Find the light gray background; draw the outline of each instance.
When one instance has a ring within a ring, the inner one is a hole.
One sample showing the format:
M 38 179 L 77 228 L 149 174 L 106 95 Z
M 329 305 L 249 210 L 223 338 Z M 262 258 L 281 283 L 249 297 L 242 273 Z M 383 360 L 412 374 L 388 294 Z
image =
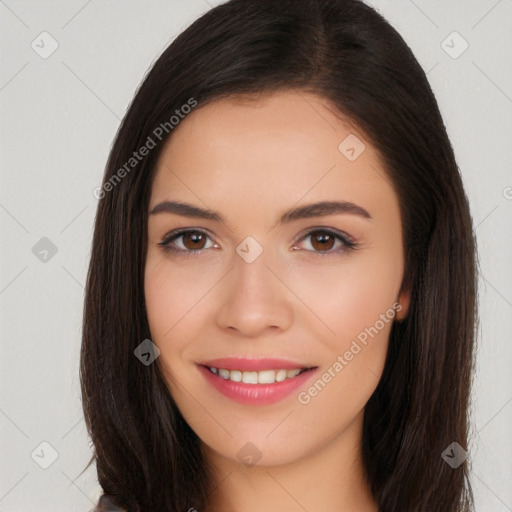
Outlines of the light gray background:
M 98 490 L 94 467 L 79 475 L 91 455 L 80 406 L 78 368 L 84 284 L 87 270 L 96 202 L 92 189 L 100 185 L 109 148 L 120 121 L 145 71 L 179 32 L 214 4 L 213 0 L 133 1 L 0 1 L 1 49 L 0 91 L 1 113 L 1 167 L 0 220 L 2 241 L 0 283 L 1 331 L 0 461 L 0 512 L 50 511 L 83 512 L 92 509 Z M 426 71 L 441 108 L 471 204 L 479 246 L 482 273 L 480 277 L 481 327 L 474 398 L 474 443 L 467 448 L 474 463 L 473 480 L 478 512 L 512 512 L 512 442 L 510 436 L 512 421 L 512 272 L 511 226 L 512 222 L 512 0 L 433 1 L 421 0 L 375 0 L 371 2 L 403 36 Z M 31 250 L 42 237 L 50 238 L 58 252 L 44 263 Z M 50 49 L 50 39 L 41 40 L 44 30 L 58 43 L 58 49 L 45 60 L 30 46 L 39 44 L 39 52 Z M 458 53 L 464 42 L 457 36 L 448 36 L 456 30 L 470 46 L 455 60 L 444 49 Z M 59 456 L 46 470 L 39 465 L 51 463 L 52 450 L 41 442 L 49 442 Z

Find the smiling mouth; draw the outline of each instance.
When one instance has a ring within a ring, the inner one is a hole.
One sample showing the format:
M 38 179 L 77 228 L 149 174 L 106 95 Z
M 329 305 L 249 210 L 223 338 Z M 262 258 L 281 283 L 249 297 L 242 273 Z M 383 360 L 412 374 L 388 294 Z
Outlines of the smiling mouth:
M 292 379 L 303 373 L 316 369 L 318 367 L 289 369 L 281 369 L 254 371 L 230 370 L 202 365 L 213 374 L 218 376 L 226 380 L 248 384 L 271 384 L 277 382 L 282 382 L 286 380 Z

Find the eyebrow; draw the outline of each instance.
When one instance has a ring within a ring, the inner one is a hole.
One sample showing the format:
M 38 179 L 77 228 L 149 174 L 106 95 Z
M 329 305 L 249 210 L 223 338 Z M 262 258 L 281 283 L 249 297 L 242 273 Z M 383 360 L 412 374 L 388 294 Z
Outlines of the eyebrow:
M 324 201 L 293 208 L 282 213 L 277 224 L 287 224 L 297 220 L 339 214 L 344 214 L 355 215 L 367 219 L 374 220 L 367 210 L 351 202 L 345 201 Z M 192 218 L 200 218 L 225 223 L 225 219 L 217 212 L 208 209 L 204 209 L 187 203 L 172 201 L 165 201 L 158 204 L 150 211 L 150 215 L 166 212 Z

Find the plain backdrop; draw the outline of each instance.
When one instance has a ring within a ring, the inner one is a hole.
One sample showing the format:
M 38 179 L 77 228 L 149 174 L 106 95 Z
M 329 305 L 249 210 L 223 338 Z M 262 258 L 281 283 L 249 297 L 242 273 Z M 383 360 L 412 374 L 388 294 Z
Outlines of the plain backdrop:
M 105 163 L 115 132 L 145 72 L 176 35 L 206 10 L 219 3 L 212 0 L 122 1 L 27 1 L 0 0 L 1 51 L 0 82 L 0 137 L 1 149 L 0 221 L 1 243 L 0 300 L 1 315 L 0 404 L 0 512 L 86 512 L 93 507 L 99 490 L 94 465 L 81 475 L 91 453 L 81 409 L 78 370 L 84 286 L 97 201 L 92 191 L 101 184 Z M 479 333 L 478 366 L 473 397 L 473 444 L 467 447 L 473 463 L 472 479 L 478 512 L 512 512 L 512 322 L 512 241 L 512 0 L 375 0 L 370 2 L 402 35 L 425 70 L 440 105 L 471 205 L 480 256 L 480 302 L 481 328 Z

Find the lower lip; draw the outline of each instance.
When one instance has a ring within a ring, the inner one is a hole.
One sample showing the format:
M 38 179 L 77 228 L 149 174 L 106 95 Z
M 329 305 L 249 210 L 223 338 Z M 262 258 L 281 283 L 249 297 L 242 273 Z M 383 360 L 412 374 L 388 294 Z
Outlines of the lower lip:
M 275 403 L 285 398 L 302 385 L 316 372 L 316 369 L 309 370 L 300 374 L 293 378 L 287 379 L 281 382 L 277 382 L 269 384 L 250 384 L 228 380 L 221 377 L 217 374 L 213 374 L 209 369 L 199 364 L 199 369 L 209 383 L 210 383 L 221 393 L 231 399 L 239 403 L 251 405 L 267 405 Z

